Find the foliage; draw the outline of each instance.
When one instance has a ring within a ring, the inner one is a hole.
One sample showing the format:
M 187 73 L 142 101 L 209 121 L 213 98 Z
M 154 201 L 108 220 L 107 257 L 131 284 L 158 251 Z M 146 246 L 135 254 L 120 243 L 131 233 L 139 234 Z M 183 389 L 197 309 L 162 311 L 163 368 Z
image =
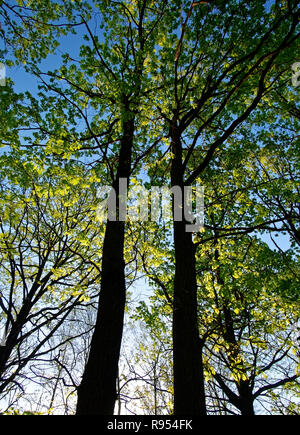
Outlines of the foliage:
M 4 398 L 13 398 L 7 412 L 15 415 L 28 393 L 21 390 L 31 382 L 37 382 L 49 405 L 48 414 L 57 409 L 74 412 L 75 393 L 86 364 L 101 282 L 104 239 L 107 227 L 96 220 L 97 190 L 102 185 L 115 186 L 125 167 L 130 188 L 141 184 L 145 187 L 179 184 L 183 186 L 201 184 L 205 190 L 205 230 L 192 235 L 190 245 L 194 261 L 196 325 L 202 349 L 207 407 L 209 413 L 226 414 L 244 413 L 243 398 L 259 413 L 294 414 L 299 413 L 299 352 L 295 330 L 299 309 L 299 115 L 296 89 L 291 86 L 291 65 L 299 54 L 298 41 L 299 12 L 295 1 L 251 2 L 238 0 L 209 2 L 133 0 L 118 1 L 42 0 L 25 2 L 17 0 L 0 4 L 2 48 L 0 54 L 7 67 L 16 66 L 38 81 L 38 90 L 17 93 L 10 78 L 0 90 L 0 286 L 0 323 L 4 332 L 0 352 L 0 392 Z M 128 327 L 119 376 L 119 412 L 124 403 L 127 412 L 165 414 L 173 412 L 173 377 L 174 302 L 184 298 L 190 289 L 177 288 L 175 278 L 191 271 L 179 269 L 179 253 L 172 219 L 167 223 L 160 218 L 155 222 L 125 222 L 125 245 L 121 248 L 126 277 Z M 136 291 L 132 285 L 139 280 L 146 286 L 150 295 L 135 303 Z

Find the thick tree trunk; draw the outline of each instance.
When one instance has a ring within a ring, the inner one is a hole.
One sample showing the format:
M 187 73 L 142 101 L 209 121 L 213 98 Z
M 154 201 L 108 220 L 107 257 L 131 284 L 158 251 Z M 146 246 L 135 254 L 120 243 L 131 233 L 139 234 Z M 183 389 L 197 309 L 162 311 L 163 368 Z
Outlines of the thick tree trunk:
M 247 398 L 244 402 L 243 398 L 241 398 L 241 403 L 240 407 L 241 415 L 244 416 L 255 416 L 253 401 L 253 399 L 249 398 L 249 401 Z
M 101 288 L 97 320 L 91 344 L 89 357 L 78 392 L 77 415 L 113 415 L 117 392 L 118 365 L 123 331 L 123 326 L 126 298 L 124 250 L 124 242 L 125 222 L 108 221 L 105 234 L 103 250 Z M 134 131 L 134 118 L 129 111 L 123 124 L 123 137 L 120 145 L 119 163 L 116 180 L 113 185 L 117 194 L 117 204 L 119 193 L 119 178 L 125 178 L 129 179 L 131 166 L 131 159 Z
M 206 409 L 203 370 L 202 353 L 202 344 L 199 335 L 197 309 L 197 288 L 195 258 L 195 248 L 192 239 L 192 234 L 186 231 L 186 223 L 184 220 L 180 221 L 174 221 L 175 274 L 174 285 L 173 335 L 174 388 L 174 413 L 177 415 L 206 415 Z M 174 126 L 171 130 L 172 146 L 172 151 L 175 157 L 172 161 L 171 178 L 172 186 L 179 186 L 183 190 L 182 151 L 180 137 Z
M 117 397 L 116 388 L 116 384 L 118 373 L 118 365 L 123 328 L 123 321 L 126 295 L 123 252 L 124 232 L 124 223 L 118 222 L 108 222 L 105 237 L 103 250 L 101 294 L 99 304 L 97 321 L 92 339 L 89 358 L 78 393 L 77 415 L 112 415 L 114 410 L 115 401 Z
M 205 415 L 206 411 L 203 370 L 202 353 L 202 344 L 199 335 L 197 313 L 197 291 L 194 247 L 191 234 L 185 232 L 185 224 L 180 222 L 175 222 L 174 229 L 175 252 L 176 264 L 174 288 L 173 340 L 174 352 L 174 411 L 176 415 Z
M 238 387 L 239 395 L 239 408 L 242 416 L 253 416 L 255 415 L 254 408 L 254 402 L 253 393 L 252 389 L 248 380 L 244 381 L 241 381 Z

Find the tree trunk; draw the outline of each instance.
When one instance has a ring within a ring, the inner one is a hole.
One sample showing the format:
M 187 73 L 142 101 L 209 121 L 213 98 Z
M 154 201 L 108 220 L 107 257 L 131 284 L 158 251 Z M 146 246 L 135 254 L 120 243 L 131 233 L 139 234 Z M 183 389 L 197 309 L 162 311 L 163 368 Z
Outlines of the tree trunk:
M 123 252 L 124 230 L 124 223 L 118 222 L 108 222 L 107 225 L 103 250 L 101 295 L 99 303 L 98 314 L 94 333 L 92 339 L 89 357 L 78 393 L 77 415 L 112 415 L 114 410 L 115 401 L 117 397 L 116 384 L 118 373 L 118 365 L 123 328 L 123 321 L 126 296 Z
M 253 416 L 255 415 L 254 408 L 254 404 L 253 393 L 252 389 L 248 380 L 244 381 L 241 381 L 238 387 L 239 395 L 239 408 L 242 416 Z
M 194 247 L 191 234 L 185 232 L 185 224 L 182 222 L 175 222 L 174 229 L 175 253 L 176 263 L 174 289 L 173 337 L 174 355 L 174 409 L 175 415 L 206 415 L 206 410 L 204 384 L 202 354 L 202 344 L 199 335 L 197 313 L 197 291 Z
M 78 390 L 77 415 L 113 415 L 117 392 L 118 365 L 122 338 L 126 296 L 124 250 L 124 243 L 125 223 L 120 221 L 108 221 L 105 234 L 103 249 L 101 288 L 98 312 L 94 333 L 92 338 L 89 356 L 81 384 Z M 129 179 L 131 166 L 131 159 L 134 131 L 134 119 L 127 104 L 127 112 L 123 126 L 123 136 L 121 141 L 117 176 L 113 185 L 115 189 L 118 205 L 119 191 L 119 178 Z
M 174 221 L 175 276 L 174 283 L 173 333 L 174 390 L 174 411 L 175 415 L 206 415 L 206 408 L 203 370 L 202 351 L 202 343 L 199 336 L 197 308 L 197 289 L 195 255 L 195 248 L 192 239 L 192 234 L 186 231 L 186 223 L 184 220 L 180 221 Z M 174 157 L 172 161 L 171 176 L 172 187 L 179 186 L 183 190 L 182 151 L 180 138 L 175 128 L 171 129 L 172 146 L 172 150 Z
M 244 416 L 255 416 L 254 408 L 253 403 L 253 399 L 249 398 L 249 400 L 244 401 L 242 397 L 241 400 L 242 398 L 240 407 L 241 415 Z

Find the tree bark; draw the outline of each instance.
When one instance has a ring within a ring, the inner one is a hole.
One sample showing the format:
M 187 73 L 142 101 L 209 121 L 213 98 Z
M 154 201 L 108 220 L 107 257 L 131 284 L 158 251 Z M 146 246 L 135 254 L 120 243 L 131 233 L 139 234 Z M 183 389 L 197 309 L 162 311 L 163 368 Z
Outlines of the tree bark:
M 255 415 L 254 408 L 254 402 L 253 391 L 251 387 L 250 383 L 247 379 L 247 381 L 241 381 L 238 387 L 239 397 L 239 409 L 241 413 L 242 416 L 253 416 Z
M 119 222 L 108 222 L 107 225 L 103 249 L 101 293 L 99 303 L 98 314 L 94 332 L 91 343 L 90 353 L 81 384 L 78 391 L 77 415 L 112 415 L 114 410 L 115 401 L 117 397 L 116 386 L 118 371 L 118 365 L 123 328 L 123 320 L 126 296 L 123 252 L 124 230 L 124 224 Z
M 186 232 L 186 223 L 183 217 L 182 221 L 174 221 L 175 276 L 174 283 L 173 322 L 173 352 L 174 374 L 174 411 L 175 415 L 206 415 L 206 410 L 202 354 L 202 343 L 199 336 L 197 309 L 197 289 L 195 255 L 195 248 L 193 242 L 191 233 Z M 171 129 L 172 151 L 174 157 L 172 161 L 171 176 L 172 187 L 179 186 L 183 190 L 182 149 L 180 137 L 175 126 Z
M 125 222 L 108 220 L 104 240 L 102 262 L 102 273 L 98 312 L 94 333 L 92 339 L 88 361 L 84 371 L 82 382 L 78 389 L 77 415 L 113 415 L 117 392 L 118 365 L 122 338 L 126 297 L 124 250 L 124 244 Z M 128 102 L 126 115 L 123 125 L 123 134 L 120 146 L 119 161 L 117 175 L 113 185 L 116 192 L 117 204 L 119 196 L 119 178 L 125 178 L 129 179 L 131 167 L 131 160 L 134 132 L 134 116 L 130 113 Z
M 183 222 L 175 222 L 174 229 L 175 253 L 176 263 L 174 287 L 173 339 L 174 355 L 174 411 L 176 415 L 206 415 L 206 410 L 204 384 L 202 354 L 202 344 L 199 335 L 197 313 L 197 290 L 194 247 L 191 234 L 185 232 L 185 226 Z

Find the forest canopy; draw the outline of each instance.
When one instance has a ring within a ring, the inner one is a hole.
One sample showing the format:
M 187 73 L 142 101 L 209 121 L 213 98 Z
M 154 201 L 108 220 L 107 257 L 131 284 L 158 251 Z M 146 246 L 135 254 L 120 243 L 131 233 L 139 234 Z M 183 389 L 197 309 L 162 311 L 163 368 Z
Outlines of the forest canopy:
M 137 0 L 5 0 L 0 3 L 0 411 L 4 415 L 28 414 L 65 415 L 298 415 L 300 411 L 300 387 L 299 258 L 300 251 L 299 152 L 300 90 L 299 9 L 296 0 L 243 1 Z

